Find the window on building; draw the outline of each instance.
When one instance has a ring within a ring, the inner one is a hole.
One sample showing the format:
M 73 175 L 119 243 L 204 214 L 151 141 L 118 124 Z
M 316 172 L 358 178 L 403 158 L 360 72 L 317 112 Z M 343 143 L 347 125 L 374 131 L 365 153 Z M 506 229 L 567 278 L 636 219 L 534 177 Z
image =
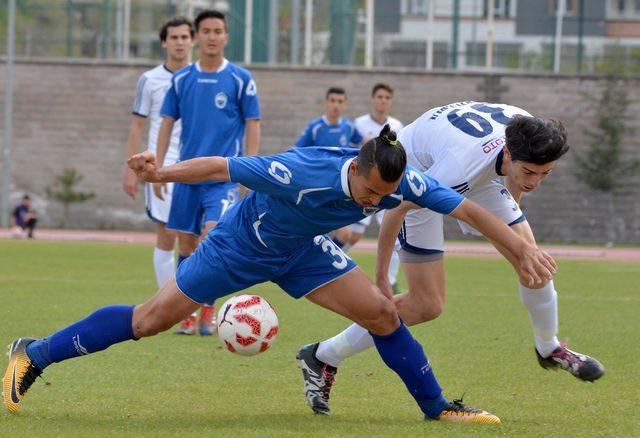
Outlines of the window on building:
M 499 18 L 507 18 L 511 17 L 511 10 L 510 12 L 511 0 L 494 0 L 494 17 Z M 488 12 L 488 0 L 484 0 L 483 5 L 483 18 L 488 16 L 487 10 Z
M 578 14 L 579 0 L 565 0 L 565 7 L 564 16 L 574 16 Z M 548 15 L 555 16 L 558 10 L 559 0 L 548 0 Z
M 426 16 L 428 12 L 428 0 L 403 0 L 402 5 L 402 11 L 403 15 L 409 15 Z
M 618 0 L 617 5 L 617 9 L 619 14 L 622 15 L 625 13 L 626 5 L 626 1 L 624 0 Z

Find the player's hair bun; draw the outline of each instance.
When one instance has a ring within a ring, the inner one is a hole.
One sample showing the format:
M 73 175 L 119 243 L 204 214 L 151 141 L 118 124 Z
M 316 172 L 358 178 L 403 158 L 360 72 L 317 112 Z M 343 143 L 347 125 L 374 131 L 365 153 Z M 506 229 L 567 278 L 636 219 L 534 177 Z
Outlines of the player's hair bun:
M 393 146 L 397 145 L 397 135 L 395 131 L 392 131 L 389 124 L 385 124 L 381 131 L 380 132 L 379 137 L 384 140 L 386 144 Z

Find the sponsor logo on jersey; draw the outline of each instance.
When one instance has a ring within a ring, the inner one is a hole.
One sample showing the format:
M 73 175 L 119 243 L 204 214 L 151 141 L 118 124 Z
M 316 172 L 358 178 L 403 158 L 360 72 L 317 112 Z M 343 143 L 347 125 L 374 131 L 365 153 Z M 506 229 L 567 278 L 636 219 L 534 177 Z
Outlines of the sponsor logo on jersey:
M 223 92 L 219 92 L 215 97 L 215 104 L 217 108 L 222 109 L 226 106 L 228 99 L 227 95 Z
M 485 154 L 487 154 L 499 147 L 503 147 L 504 146 L 506 142 L 506 138 L 504 137 L 499 137 L 499 138 L 491 140 L 492 141 L 486 143 L 482 145 L 482 149 Z
M 339 141 L 341 146 L 346 146 L 347 144 L 347 139 L 345 134 L 342 134 Z
M 272 161 L 268 172 L 272 177 L 283 184 L 290 185 L 292 175 L 291 171 L 283 164 L 276 161 Z

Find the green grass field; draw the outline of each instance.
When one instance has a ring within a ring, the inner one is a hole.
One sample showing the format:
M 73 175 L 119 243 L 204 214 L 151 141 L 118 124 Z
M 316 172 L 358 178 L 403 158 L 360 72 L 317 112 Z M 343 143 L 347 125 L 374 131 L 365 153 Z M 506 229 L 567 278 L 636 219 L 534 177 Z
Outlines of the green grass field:
M 425 422 L 398 378 L 381 363 L 374 349 L 350 360 L 341 368 L 332 396 L 332 417 L 313 416 L 305 403 L 295 353 L 302 344 L 332 336 L 349 322 L 304 300 L 294 301 L 269 283 L 251 289 L 269 299 L 278 311 L 281 329 L 278 341 L 268 352 L 253 358 L 242 358 L 222 349 L 216 338 L 178 337 L 168 333 L 138 342 L 126 342 L 94 355 L 54 365 L 35 383 L 18 415 L 0 414 L 0 436 L 112 436 L 133 435 L 166 436 L 215 434 L 229 436 L 415 436 L 419 434 L 452 435 L 490 435 L 639 436 L 640 374 L 637 367 L 640 360 L 640 264 L 560 261 L 556 287 L 560 294 L 560 336 L 569 339 L 571 348 L 594 355 L 606 365 L 607 373 L 598 383 L 581 383 L 566 373 L 545 372 L 536 363 L 528 317 L 519 300 L 515 279 L 508 265 L 499 259 L 451 258 L 447 260 L 448 298 L 446 313 L 437 320 L 411 330 L 423 344 L 448 398 L 456 398 L 466 391 L 465 402 L 491 411 L 502 418 L 502 426 L 470 426 Z M 42 337 L 106 304 L 142 302 L 155 290 L 150 247 L 136 245 L 0 241 L 0 343 L 7 344 L 16 337 L 28 335 Z M 374 260 L 373 255 L 356 254 L 355 258 L 371 273 Z

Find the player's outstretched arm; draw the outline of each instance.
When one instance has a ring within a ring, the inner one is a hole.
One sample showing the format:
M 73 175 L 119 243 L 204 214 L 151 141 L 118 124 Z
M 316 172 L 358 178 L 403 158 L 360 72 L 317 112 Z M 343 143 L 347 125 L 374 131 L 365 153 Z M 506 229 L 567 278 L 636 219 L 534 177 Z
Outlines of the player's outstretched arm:
M 127 164 L 136 174 L 143 181 L 155 183 L 180 182 L 200 182 L 210 180 L 225 182 L 230 181 L 226 158 L 222 157 L 207 157 L 195 158 L 157 169 L 155 155 L 147 151 L 133 156 L 127 160 Z
M 379 234 L 377 248 L 376 271 L 376 283 L 383 293 L 389 297 L 393 297 L 393 290 L 388 278 L 389 265 L 395 245 L 396 239 L 399 233 L 406 214 L 411 209 L 420 208 L 417 205 L 411 202 L 404 201 L 397 207 L 393 209 L 385 211 Z
M 491 241 L 500 244 L 495 247 L 514 265 L 525 285 L 531 287 L 537 284 L 543 284 L 552 279 L 557 269 L 557 265 L 551 256 L 525 240 L 516 233 L 496 215 L 470 200 L 466 199 L 449 215 L 465 222 L 480 232 Z

